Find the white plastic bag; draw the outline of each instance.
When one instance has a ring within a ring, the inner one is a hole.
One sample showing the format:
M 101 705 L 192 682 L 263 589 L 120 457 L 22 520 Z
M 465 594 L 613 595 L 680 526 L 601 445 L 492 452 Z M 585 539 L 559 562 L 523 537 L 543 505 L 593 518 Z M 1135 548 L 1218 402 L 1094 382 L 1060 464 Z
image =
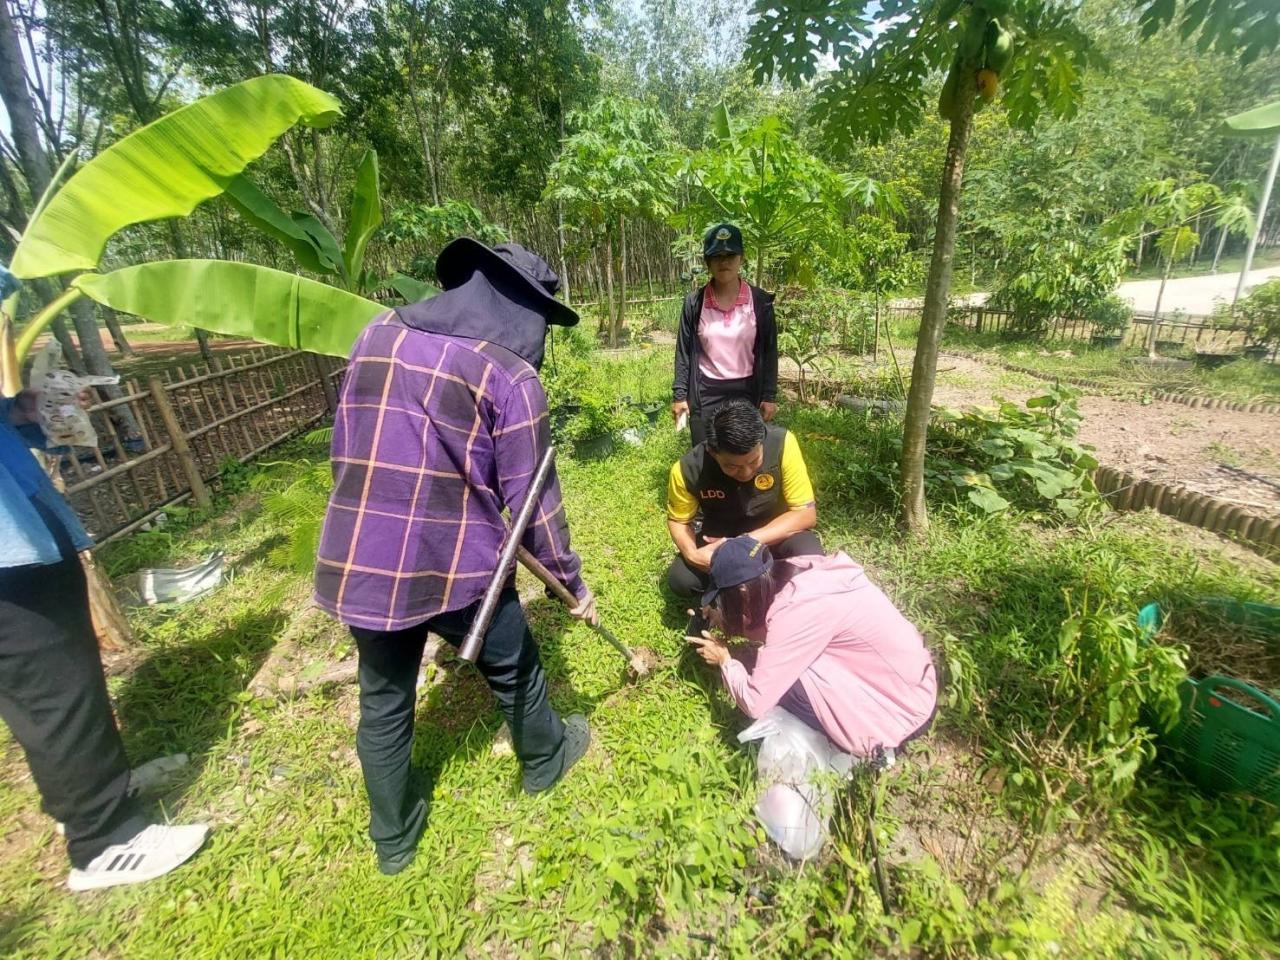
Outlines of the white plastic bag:
M 848 777 L 855 758 L 833 746 L 824 734 L 813 729 L 781 707 L 775 707 L 737 736 L 740 742 L 761 741 L 757 762 L 757 779 L 764 789 L 754 808 L 770 838 L 791 858 L 802 861 L 816 856 L 826 841 L 833 804 L 833 783 Z
M 37 410 L 40 423 L 50 446 L 98 446 L 98 438 L 89 416 L 79 405 L 78 394 L 86 387 L 119 384 L 119 377 L 79 376 L 61 367 L 62 349 L 57 340 L 51 338 L 34 361 L 30 381 L 32 388 L 38 391 Z

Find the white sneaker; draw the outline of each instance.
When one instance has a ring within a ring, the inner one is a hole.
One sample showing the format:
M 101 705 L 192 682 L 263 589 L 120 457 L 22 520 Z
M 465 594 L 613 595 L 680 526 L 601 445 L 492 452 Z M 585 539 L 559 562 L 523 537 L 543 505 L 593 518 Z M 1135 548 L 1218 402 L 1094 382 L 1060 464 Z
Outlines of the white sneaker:
M 141 831 L 128 842 L 110 846 L 83 869 L 72 868 L 66 884 L 73 891 L 84 891 L 147 881 L 168 873 L 190 858 L 202 845 L 209 832 L 208 826 L 203 824 L 173 826 L 154 824 Z

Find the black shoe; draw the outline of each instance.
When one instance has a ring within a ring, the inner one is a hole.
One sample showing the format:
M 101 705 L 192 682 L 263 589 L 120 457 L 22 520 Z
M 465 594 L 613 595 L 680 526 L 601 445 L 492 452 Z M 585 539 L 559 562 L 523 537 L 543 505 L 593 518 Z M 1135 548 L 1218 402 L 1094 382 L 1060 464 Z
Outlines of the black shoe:
M 417 821 L 412 830 L 409 848 L 393 855 L 385 856 L 379 850 L 377 858 L 379 871 L 384 875 L 393 876 L 401 872 L 411 864 L 416 856 L 416 849 L 427 823 L 427 804 L 425 800 L 420 800 L 415 812 Z
M 524 782 L 525 793 L 536 794 L 549 790 L 562 780 L 569 770 L 587 751 L 590 741 L 590 733 L 586 717 L 580 714 L 574 714 L 564 719 L 564 762 L 560 772 L 552 781 L 544 786 L 531 787 L 526 774 Z

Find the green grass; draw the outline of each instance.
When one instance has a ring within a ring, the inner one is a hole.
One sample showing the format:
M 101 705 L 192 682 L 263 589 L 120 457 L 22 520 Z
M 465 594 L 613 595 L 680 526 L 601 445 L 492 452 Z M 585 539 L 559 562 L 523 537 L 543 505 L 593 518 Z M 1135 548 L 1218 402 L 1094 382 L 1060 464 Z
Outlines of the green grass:
M 1099 380 L 1114 390 L 1139 394 L 1161 390 L 1247 401 L 1280 399 L 1280 364 L 1241 359 L 1216 369 L 1150 367 L 1130 362 L 1145 353 L 1137 348 L 1109 349 L 1095 348 L 1082 341 L 1038 342 L 1031 344 L 1002 339 L 999 334 L 977 334 L 957 328 L 948 328 L 943 346 L 973 351 L 1037 370 L 1047 376 L 1066 376 Z
M 823 541 L 860 559 L 946 657 L 950 679 L 939 723 L 924 745 L 882 779 L 878 830 L 899 909 L 883 916 L 866 852 L 869 783 L 842 799 L 829 853 L 801 869 L 783 864 L 753 822 L 754 763 L 733 737 L 746 724 L 716 686 L 681 657 L 683 612 L 659 584 L 670 553 L 661 508 L 666 470 L 681 446 L 665 421 L 639 446 L 596 461 L 560 461 L 573 539 L 608 626 L 627 642 L 656 649 L 668 664 L 643 684 L 624 684 L 621 662 L 603 642 L 538 595 L 527 605 L 559 710 L 589 713 L 594 747 L 561 787 L 535 799 L 520 793 L 516 761 L 494 749 L 500 721 L 477 674 L 446 657 L 419 707 L 414 763 L 433 795 L 429 827 L 414 865 L 396 879 L 380 877 L 365 832 L 367 811 L 354 750 L 355 691 L 345 686 L 291 700 L 253 700 L 245 686 L 306 604 L 306 581 L 271 567 L 267 557 L 289 532 L 261 511 L 255 496 L 222 503 L 214 520 L 105 547 L 102 563 L 121 577 L 142 565 L 190 559 L 217 546 L 232 558 L 232 578 L 214 594 L 185 608 L 137 613 L 140 657 L 110 681 L 131 758 L 185 750 L 193 757 L 189 779 L 160 800 L 157 815 L 212 821 L 216 832 L 192 864 L 153 884 L 74 898 L 59 886 L 66 866 L 15 744 L 0 734 L 0 951 L 15 957 L 163 958 L 549 956 L 1253 956 L 1274 955 L 1280 933 L 1279 831 L 1272 816 L 1235 799 L 1201 797 L 1162 762 L 1144 765 L 1132 794 L 1106 803 L 1044 799 L 1014 748 L 1038 750 L 1056 763 L 1046 732 L 1059 720 L 1054 691 L 1060 627 L 1084 589 L 1126 615 L 1141 602 L 1193 592 L 1273 598 L 1280 589 L 1276 568 L 1187 541 L 1182 527 L 1153 515 L 1096 518 L 1079 526 L 1045 527 L 1010 517 L 977 518 L 946 499 L 934 500 L 931 535 L 921 544 L 900 540 L 887 507 L 893 426 L 837 412 L 786 409 L 815 475 Z M 331 662 L 350 649 L 341 631 L 331 628 L 303 641 L 318 661 Z M 1055 783 L 1081 789 L 1077 770 L 1046 766 Z M 627 370 L 609 369 L 623 394 Z

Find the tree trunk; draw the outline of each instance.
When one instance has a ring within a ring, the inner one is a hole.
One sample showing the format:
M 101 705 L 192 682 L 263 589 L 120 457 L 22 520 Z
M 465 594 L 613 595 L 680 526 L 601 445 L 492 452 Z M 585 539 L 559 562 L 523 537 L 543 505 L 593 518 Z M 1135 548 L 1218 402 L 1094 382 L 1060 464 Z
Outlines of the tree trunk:
M 51 332 L 61 345 L 63 358 L 67 366 L 73 373 L 82 374 L 88 373 L 83 358 L 62 317 L 57 317 L 50 325 Z
M 560 276 L 565 303 L 571 302 L 571 289 L 566 256 L 565 221 L 563 199 L 557 199 L 557 231 L 560 266 Z M 562 90 L 559 94 L 559 124 L 560 140 L 562 144 L 565 136 L 563 96 Z
M 624 217 L 620 214 L 618 219 L 619 233 L 619 274 L 620 292 L 616 319 L 611 336 L 611 347 L 618 348 L 625 321 L 625 314 L 627 295 L 627 260 L 625 222 Z
M 97 323 L 93 301 L 82 298 L 75 301 L 69 308 L 76 331 L 87 372 L 95 376 L 116 376 L 102 342 Z M 138 424 L 128 404 L 121 404 L 111 409 L 110 416 L 125 439 L 141 436 Z M 120 386 L 98 387 L 108 399 L 118 399 L 125 394 Z
M 100 649 L 114 651 L 134 646 L 135 638 L 132 629 L 112 589 L 110 579 L 94 564 L 90 551 L 84 551 L 79 555 L 86 577 L 92 622 Z
M 1218 266 L 1224 250 L 1229 231 L 1224 228 L 1220 228 L 1219 233 L 1219 239 L 1216 248 L 1211 270 L 1212 275 L 1218 273 Z
M 880 334 L 880 324 L 881 320 L 880 307 L 880 298 L 877 279 L 874 294 L 874 327 L 873 350 L 873 362 L 878 362 L 878 349 Z
M 606 236 L 605 261 L 605 285 L 604 310 L 602 315 L 610 333 L 610 344 L 612 347 L 612 322 L 614 306 L 613 250 L 613 245 L 611 231 L 607 231 Z
M 188 252 L 183 233 L 177 220 L 171 218 L 168 222 L 168 230 L 174 259 L 187 259 Z M 206 362 L 211 371 L 217 371 L 221 369 L 218 361 L 209 344 L 208 332 L 196 327 L 194 333 L 202 359 Z
M 111 336 L 116 349 L 123 357 L 133 357 L 137 355 L 129 343 L 123 331 L 116 312 L 108 307 L 102 307 L 104 322 Z
M 439 207 L 440 201 L 435 172 L 435 164 L 428 131 L 418 100 L 417 85 L 416 79 L 417 75 L 416 58 L 413 49 L 416 39 L 416 30 L 406 47 L 407 91 L 422 147 L 425 167 L 434 205 Z
M 904 422 L 901 480 L 903 492 L 902 521 L 911 535 L 920 536 L 927 530 L 928 522 L 925 500 L 924 467 L 926 440 L 936 376 L 938 348 L 945 324 L 954 262 L 955 241 L 965 161 L 971 132 L 976 83 L 974 65 L 961 61 L 955 103 L 941 185 L 935 237 Z
M 37 117 L 27 86 L 25 68 L 19 37 L 6 0 L 0 3 L 0 96 L 8 112 L 10 131 L 18 156 L 23 175 L 27 182 L 33 208 L 48 187 L 52 174 L 52 168 L 40 137 Z
M 1146 347 L 1148 357 L 1152 359 L 1156 358 L 1156 341 L 1161 307 L 1164 290 L 1172 271 L 1173 265 L 1173 257 L 1168 257 L 1158 290 L 1156 302 L 1147 339 Z

